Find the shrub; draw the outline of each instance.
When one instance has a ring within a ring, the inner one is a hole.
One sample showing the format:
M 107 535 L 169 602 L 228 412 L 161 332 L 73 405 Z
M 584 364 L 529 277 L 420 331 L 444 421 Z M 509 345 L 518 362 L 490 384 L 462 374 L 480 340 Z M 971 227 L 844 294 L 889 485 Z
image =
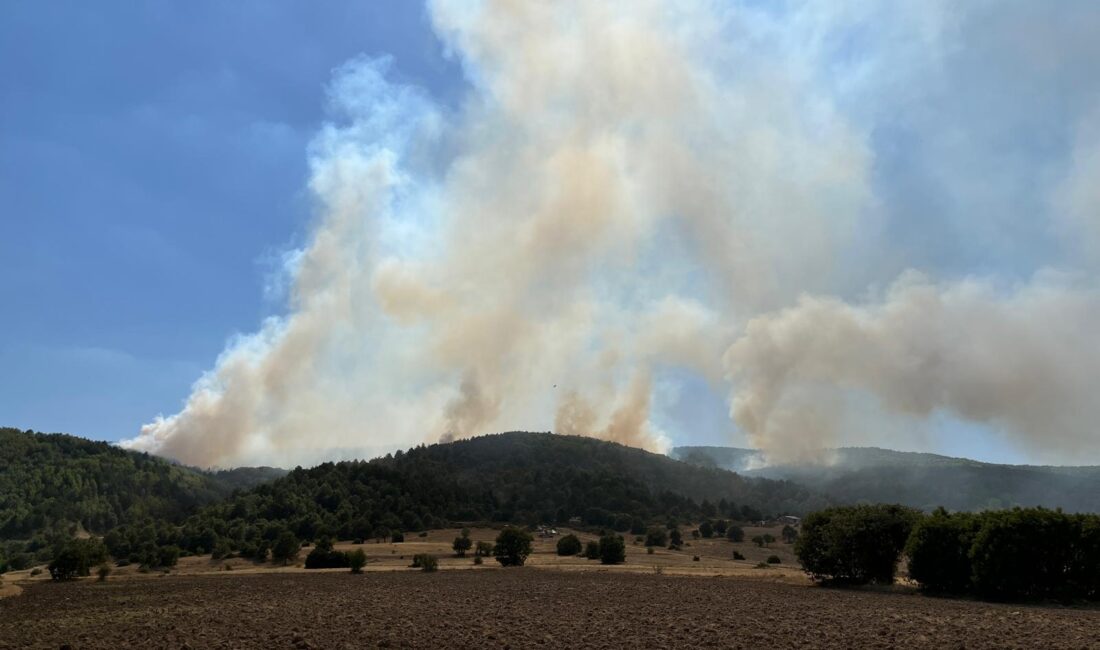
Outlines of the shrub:
M 696 555 L 692 557 L 694 562 L 699 562 L 700 560 L 700 556 Z
M 966 593 L 971 588 L 972 570 L 970 552 L 980 525 L 980 517 L 969 513 L 949 514 L 941 507 L 930 516 L 921 519 L 915 526 L 906 545 L 909 576 L 920 584 L 922 589 L 932 592 L 956 594 Z
M 481 565 L 483 562 L 482 556 L 476 555 L 473 559 L 473 564 L 477 565 Z
M 753 537 L 751 541 L 759 547 L 763 547 L 766 544 L 764 536 L 758 535 Z
M 165 568 L 175 567 L 180 556 L 180 549 L 172 544 L 167 546 L 162 546 L 157 549 L 157 566 Z
M 403 543 L 405 540 L 404 534 L 399 531 L 393 531 L 390 538 L 392 543 Z
M 560 556 L 571 556 L 579 554 L 582 550 L 582 546 L 581 542 L 577 536 L 573 534 L 569 534 L 564 536 L 558 540 L 556 547 L 557 554 Z
M 106 564 L 103 564 L 98 567 L 97 572 L 97 578 L 100 583 L 106 581 L 111 572 L 111 568 Z
M 766 560 L 767 564 L 780 564 L 781 560 L 779 556 L 774 554 L 769 556 Z
M 36 576 L 41 574 L 42 573 L 42 569 L 38 567 L 34 567 L 30 572 L 31 577 L 32 576 Z
M 645 544 L 648 547 L 660 546 L 661 547 L 665 546 L 668 542 L 668 532 L 664 527 L 658 526 L 653 526 L 646 531 Z
M 486 541 L 477 541 L 475 547 L 475 557 L 477 556 L 486 557 L 492 555 L 493 549 L 493 544 Z
M 346 555 L 348 565 L 352 573 L 357 574 L 361 573 L 363 568 L 365 565 L 367 560 L 365 552 L 361 549 L 356 549 Z
M 714 533 L 714 526 L 710 520 L 704 520 L 700 525 L 698 529 L 703 538 L 711 538 Z
M 733 553 L 733 559 L 736 560 L 746 560 L 745 556 L 741 553 L 739 551 L 735 550 Z
M 306 569 L 337 568 L 345 568 L 350 566 L 350 559 L 348 554 L 333 549 L 333 544 L 331 540 L 327 538 L 322 538 L 307 556 L 304 564 Z M 361 548 L 358 552 L 362 553 Z
M 919 511 L 899 505 L 861 505 L 830 508 L 810 514 L 803 523 L 802 531 L 794 549 L 803 568 L 814 580 L 842 584 L 892 583 L 900 554 L 913 527 L 920 517 Z
M 531 552 L 533 537 L 529 532 L 514 526 L 506 526 L 496 538 L 496 543 L 493 549 L 493 554 L 502 566 L 522 566 Z
M 785 543 L 792 544 L 796 541 L 799 535 L 798 531 L 792 525 L 785 525 L 782 530 L 781 537 Z
M 362 538 L 356 538 L 352 541 L 354 545 L 360 545 L 364 544 L 365 540 Z
M 649 554 L 651 555 L 655 553 L 654 547 L 650 546 L 651 547 L 647 547 L 647 554 Z
M 418 568 L 425 572 L 435 572 L 438 568 L 438 563 L 437 559 L 434 555 L 426 554 L 419 554 L 414 556 L 413 561 L 413 567 Z
M 735 525 L 731 525 L 727 528 L 726 535 L 728 540 L 732 542 L 739 543 L 743 542 L 745 537 L 744 530 L 739 526 Z
M 419 537 L 423 538 L 428 536 L 428 532 L 426 531 L 420 531 L 422 532 L 418 533 L 418 537 Z
M 1096 585 L 1080 585 L 1080 576 L 1088 573 L 1088 562 L 1081 563 L 1081 530 L 1087 518 L 1039 508 L 984 513 L 970 552 L 974 592 L 981 597 L 998 600 L 1051 598 L 1065 600 L 1086 596 L 1090 586 L 1095 591 Z M 1093 547 L 1091 564 L 1094 575 L 1100 559 Z
M 54 552 L 54 556 L 48 566 L 49 571 L 52 579 L 58 581 L 74 579 L 78 577 L 90 575 L 90 568 L 95 565 L 103 563 L 107 558 L 107 551 L 105 546 L 96 539 L 72 539 L 64 543 Z
M 600 556 L 599 542 L 595 541 L 588 541 L 585 546 L 584 557 L 590 560 L 598 559 Z
M 714 532 L 719 535 L 725 535 L 727 532 L 729 524 L 725 519 L 720 519 L 714 522 Z
M 599 542 L 599 551 L 601 564 L 610 565 L 619 564 L 625 562 L 625 544 L 623 538 L 618 535 L 611 534 L 601 538 Z

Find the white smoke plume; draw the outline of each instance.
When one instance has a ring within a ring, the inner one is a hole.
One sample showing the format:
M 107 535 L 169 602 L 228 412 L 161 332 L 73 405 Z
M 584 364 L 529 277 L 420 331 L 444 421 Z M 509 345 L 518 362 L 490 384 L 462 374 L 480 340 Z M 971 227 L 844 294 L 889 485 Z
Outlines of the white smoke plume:
M 781 23 L 764 10 L 706 2 L 543 2 L 435 0 L 428 5 L 433 28 L 464 68 L 470 88 L 458 108 L 440 106 L 425 92 L 389 81 L 389 60 L 356 59 L 337 71 L 329 91 L 333 118 L 317 137 L 310 151 L 317 216 L 307 245 L 286 258 L 287 313 L 232 341 L 175 416 L 157 418 L 125 445 L 207 467 L 262 462 L 285 465 L 380 452 L 417 443 L 511 429 L 546 430 L 591 435 L 660 451 L 669 441 L 656 416 L 663 368 L 685 368 L 732 395 L 735 422 L 765 451 L 816 447 L 843 434 L 809 422 L 845 422 L 826 394 L 836 388 L 871 393 L 890 409 L 923 417 L 937 408 L 1006 428 L 1012 436 L 1057 435 L 1060 450 L 1090 440 L 1085 418 L 1098 415 L 1082 391 L 1098 385 L 1100 361 L 1086 327 L 1097 317 L 1095 292 L 1044 279 L 1005 295 L 978 281 L 946 286 L 906 277 L 879 303 L 848 305 L 838 299 L 798 296 L 848 294 L 899 268 L 877 246 L 883 211 L 874 191 L 870 129 L 857 129 L 844 113 L 814 68 L 818 49 L 833 46 L 827 32 L 846 17 L 810 7 L 790 20 L 799 33 L 782 37 Z M 899 24 L 918 25 L 924 43 L 943 21 L 908 21 L 899 9 Z

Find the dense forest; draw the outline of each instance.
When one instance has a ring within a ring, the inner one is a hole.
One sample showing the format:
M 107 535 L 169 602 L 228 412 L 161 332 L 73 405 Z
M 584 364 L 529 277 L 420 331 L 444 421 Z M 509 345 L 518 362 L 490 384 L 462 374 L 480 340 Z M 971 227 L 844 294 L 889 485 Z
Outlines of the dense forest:
M 584 437 L 514 432 L 415 448 L 372 460 L 327 463 L 308 469 L 297 468 L 281 478 L 226 496 L 217 475 L 203 474 L 156 459 L 69 437 L 14 436 L 24 441 L 50 442 L 36 452 L 33 443 L 17 454 L 25 478 L 40 464 L 51 488 L 13 489 L 24 503 L 12 529 L 27 530 L 47 521 L 78 521 L 94 532 L 108 531 L 104 540 L 113 556 L 156 566 L 175 553 L 235 553 L 264 558 L 276 539 L 287 532 L 304 541 L 333 536 L 346 539 L 382 538 L 460 522 L 564 523 L 579 520 L 583 526 L 642 531 L 652 522 L 713 516 L 750 520 L 777 513 L 803 513 L 829 503 L 811 491 L 790 482 L 745 478 L 724 470 L 698 467 L 633 448 Z M 69 490 L 73 503 L 63 509 L 56 503 L 63 489 Z M 96 518 L 104 499 L 111 514 Z M 36 512 L 43 513 L 44 520 L 23 524 Z M 123 484 L 128 497 L 114 494 Z
M 941 506 L 953 511 L 972 511 L 1041 506 L 1075 512 L 1100 512 L 1100 492 L 1095 488 L 1100 481 L 1100 467 L 1068 467 L 995 464 L 925 453 L 903 452 L 874 448 L 843 448 L 827 451 L 829 462 L 821 464 L 781 464 L 753 468 L 759 453 L 753 450 L 721 447 L 678 447 L 672 450 L 672 456 L 703 467 L 730 469 L 745 475 L 791 480 L 827 495 L 839 503 L 898 503 L 928 511 Z
M 44 552 L 55 540 L 82 531 L 101 535 L 120 525 L 149 520 L 179 523 L 203 506 L 220 501 L 239 489 L 245 489 L 286 474 L 284 470 L 269 468 L 249 468 L 209 473 L 177 465 L 156 457 L 123 450 L 109 444 L 63 434 L 45 434 L 0 427 L 0 537 L 7 555 Z

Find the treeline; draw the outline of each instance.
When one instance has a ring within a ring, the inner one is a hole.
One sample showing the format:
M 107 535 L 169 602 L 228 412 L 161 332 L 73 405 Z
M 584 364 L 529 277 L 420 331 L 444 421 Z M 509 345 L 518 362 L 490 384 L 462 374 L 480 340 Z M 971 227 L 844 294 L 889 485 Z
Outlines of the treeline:
M 804 521 L 794 549 L 804 569 L 817 581 L 838 584 L 892 583 L 902 554 L 908 558 L 908 576 L 927 592 L 956 595 L 970 595 L 993 600 L 1100 600 L 1100 515 L 1071 514 L 1038 508 L 951 514 L 941 508 L 929 516 L 908 507 L 893 505 L 866 505 L 832 508 L 810 514 Z
M 421 447 L 369 461 L 326 463 L 310 469 L 295 469 L 282 479 L 253 488 L 206 508 L 177 526 L 159 520 L 116 527 L 104 539 L 112 556 L 144 564 L 157 561 L 158 549 L 168 546 L 189 554 L 238 555 L 264 561 L 285 532 L 306 543 L 329 538 L 364 541 L 449 526 L 453 522 L 489 522 L 533 526 L 541 523 L 585 526 L 643 535 L 652 523 L 678 519 L 687 522 L 716 516 L 739 520 L 756 520 L 776 513 L 767 506 L 805 497 L 802 489 L 784 482 L 748 481 L 726 471 L 707 471 L 628 447 L 587 438 L 518 432 Z M 704 480 L 712 481 L 710 494 L 718 499 L 697 501 L 683 494 L 698 489 Z M 765 502 L 735 502 L 721 495 L 736 495 Z
M 205 505 L 224 499 L 237 489 L 244 489 L 285 474 L 283 470 L 268 468 L 246 468 L 210 473 L 170 463 L 161 458 L 119 449 L 109 444 L 63 434 L 45 434 L 0 427 L 0 570 L 6 566 L 19 569 L 49 558 L 56 547 L 82 530 L 95 534 L 103 534 L 121 525 L 152 521 L 178 524 Z

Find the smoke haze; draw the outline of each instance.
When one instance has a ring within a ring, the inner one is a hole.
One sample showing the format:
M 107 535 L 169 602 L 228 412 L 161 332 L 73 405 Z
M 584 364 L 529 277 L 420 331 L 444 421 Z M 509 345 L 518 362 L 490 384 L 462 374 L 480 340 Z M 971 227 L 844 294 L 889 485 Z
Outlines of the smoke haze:
M 1028 282 L 1007 288 L 981 277 L 939 281 L 904 271 L 908 258 L 884 239 L 892 218 L 875 188 L 875 152 L 869 116 L 851 108 L 877 72 L 865 68 L 842 79 L 814 67 L 840 26 L 873 17 L 803 8 L 789 21 L 758 10 L 707 3 L 466 2 L 436 0 L 428 8 L 437 35 L 463 64 L 470 90 L 458 107 L 439 106 L 425 91 L 393 82 L 389 59 L 355 59 L 336 71 L 328 93 L 332 117 L 309 150 L 317 217 L 306 245 L 286 256 L 287 310 L 230 343 L 175 416 L 158 417 L 125 445 L 207 467 L 251 463 L 293 464 L 510 429 L 555 430 L 664 451 L 670 440 L 658 411 L 668 368 L 691 372 L 731 399 L 733 421 L 761 450 L 778 456 L 840 444 L 849 425 L 879 426 L 889 412 L 920 419 L 941 411 L 1001 429 L 1009 439 L 1043 452 L 1070 453 L 1096 441 L 1097 408 L 1087 392 L 1100 384 L 1100 352 L 1094 332 L 1100 304 L 1091 276 L 1038 270 Z M 1081 176 L 1097 166 L 1090 150 L 1077 148 L 1076 161 L 1051 188 L 1047 202 L 1066 204 L 1063 232 L 1096 234 L 1096 201 Z M 913 25 L 899 44 L 934 44 L 956 25 L 930 3 L 899 10 L 894 25 Z M 851 300 L 884 279 L 897 278 L 883 296 Z M 873 418 L 849 407 L 862 399 L 882 408 Z M 872 42 L 867 60 L 889 64 L 893 49 L 876 58 Z

